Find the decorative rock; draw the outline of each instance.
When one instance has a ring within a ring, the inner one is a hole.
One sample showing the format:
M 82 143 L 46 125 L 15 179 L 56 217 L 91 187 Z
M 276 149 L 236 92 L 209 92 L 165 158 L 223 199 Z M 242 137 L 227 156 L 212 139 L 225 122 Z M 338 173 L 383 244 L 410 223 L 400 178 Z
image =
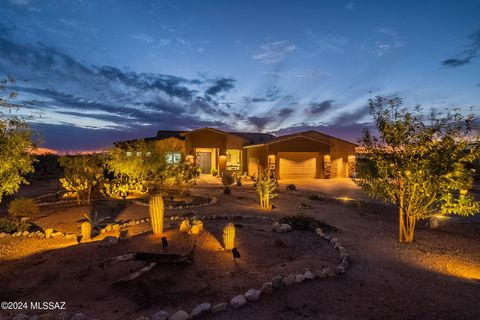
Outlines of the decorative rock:
M 51 235 L 52 238 L 59 238 L 64 236 L 65 235 L 61 232 L 57 231 L 58 232 L 52 232 Z
M 265 282 L 262 286 L 262 290 L 261 288 L 262 293 L 269 294 L 271 294 L 273 291 L 273 287 L 272 282 Z
M 200 234 L 200 230 L 201 232 L 199 225 L 193 225 L 190 229 L 189 234 L 196 235 Z
M 305 280 L 305 276 L 302 274 L 297 274 L 295 278 L 295 282 L 298 283 L 303 282 Z
M 336 242 L 334 245 L 334 249 L 337 249 L 341 247 L 341 243 L 340 242 Z
M 278 275 L 273 278 L 272 279 L 272 284 L 273 288 L 279 288 L 281 287 L 283 283 L 283 280 L 282 276 Z
M 348 268 L 349 263 L 347 258 L 345 258 L 343 259 L 342 260 L 341 264 L 345 269 Z
M 329 241 L 333 244 L 335 244 L 339 241 L 338 240 L 337 238 L 333 238 Z
M 348 259 L 349 257 L 350 256 L 346 253 L 341 253 L 340 256 L 341 259 Z
M 24 231 L 22 234 L 22 236 L 26 236 L 30 234 L 29 233 L 28 231 Z
M 431 229 L 435 229 L 439 227 L 439 221 L 437 217 L 433 216 L 429 218 L 428 223 L 428 227 Z
M 338 274 L 346 273 L 345 272 L 345 267 L 341 265 L 338 265 L 335 269 L 335 273 Z
M 100 246 L 104 247 L 108 247 L 117 244 L 119 240 L 117 237 L 111 236 L 107 236 L 100 242 Z
M 110 225 L 107 225 L 105 229 L 107 233 L 108 232 L 112 231 L 112 225 L 108 224 Z
M 214 305 L 211 309 L 211 313 L 216 313 L 220 312 L 225 311 L 228 309 L 228 303 L 225 302 Z
M 57 314 L 56 319 L 57 320 L 68 320 L 69 318 L 69 316 L 67 312 L 61 312 Z
M 242 295 L 238 295 L 233 298 L 232 298 L 230 302 L 230 306 L 234 309 L 238 309 L 246 305 L 247 303 L 247 302 L 246 298 Z
M 332 238 L 328 235 L 324 235 L 323 238 L 327 240 L 330 240 Z
M 188 232 L 190 228 L 190 224 L 188 219 L 186 219 L 182 221 L 180 225 L 180 231 L 183 232 Z
M 78 313 L 76 314 L 73 316 L 72 316 L 71 320 L 87 320 L 88 318 L 87 316 L 82 313 Z
M 290 286 L 291 285 L 295 282 L 296 278 L 297 277 L 293 274 L 289 274 L 288 276 L 283 279 L 283 282 L 286 287 Z
M 52 232 L 53 234 L 53 229 L 51 228 L 49 228 L 45 230 L 45 238 L 51 238 Z
M 323 272 L 329 277 L 334 277 L 336 275 L 335 270 L 331 267 L 330 267 L 323 269 Z
M 4 232 L 0 233 L 0 238 L 2 238 L 6 236 L 6 233 L 2 233 Z
M 197 219 L 196 219 L 194 220 L 193 221 L 193 225 L 199 226 L 198 227 L 200 232 L 202 232 L 204 228 L 204 225 L 202 221 Z
M 322 279 L 328 276 L 326 274 L 323 270 L 319 269 L 315 271 L 315 274 L 316 278 Z
M 112 231 L 120 231 L 120 225 L 118 224 L 113 224 L 112 227 Z
M 280 233 L 287 232 L 291 230 L 292 228 L 289 224 L 283 223 L 282 224 L 274 223 L 273 230 L 274 231 Z
M 169 320 L 187 320 L 189 317 L 188 313 L 182 310 L 178 310 L 178 311 L 171 315 L 168 319 Z
M 260 296 L 262 291 L 260 290 L 255 289 L 251 289 L 247 291 L 244 296 L 249 301 L 256 301 L 258 300 Z
M 313 273 L 308 270 L 307 270 L 304 275 L 304 278 L 310 280 L 316 279 L 315 278 L 315 277 Z
M 212 306 L 211 305 L 210 303 L 202 303 L 198 305 L 192 310 L 192 311 L 190 315 L 190 319 L 194 319 L 197 318 L 210 311 Z
M 165 310 L 161 310 L 152 315 L 151 320 L 167 320 L 169 316 L 169 315 Z
M 69 233 L 65 235 L 65 238 L 68 239 L 76 239 L 77 237 L 78 236 L 74 233 Z
M 320 228 L 317 228 L 316 231 L 317 235 L 322 236 L 326 235 L 325 234 Z

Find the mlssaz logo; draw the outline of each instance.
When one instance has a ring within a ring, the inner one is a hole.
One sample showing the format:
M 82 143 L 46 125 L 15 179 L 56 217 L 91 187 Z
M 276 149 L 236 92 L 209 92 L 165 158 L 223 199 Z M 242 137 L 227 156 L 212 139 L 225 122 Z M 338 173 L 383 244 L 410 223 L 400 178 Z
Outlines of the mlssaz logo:
M 65 302 L 30 302 L 30 309 L 33 310 L 65 310 Z

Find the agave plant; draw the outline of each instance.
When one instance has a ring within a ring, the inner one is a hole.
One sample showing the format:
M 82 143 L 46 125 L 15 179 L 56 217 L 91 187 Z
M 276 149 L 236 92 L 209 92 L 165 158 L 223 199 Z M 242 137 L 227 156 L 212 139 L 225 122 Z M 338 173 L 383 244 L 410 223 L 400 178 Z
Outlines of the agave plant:
M 107 216 L 99 218 L 98 216 L 98 212 L 96 211 L 95 211 L 92 218 L 90 217 L 86 214 L 84 214 L 85 218 L 89 221 L 92 226 L 93 229 L 101 229 L 102 227 L 103 226 L 108 224 L 103 222 L 111 217 Z

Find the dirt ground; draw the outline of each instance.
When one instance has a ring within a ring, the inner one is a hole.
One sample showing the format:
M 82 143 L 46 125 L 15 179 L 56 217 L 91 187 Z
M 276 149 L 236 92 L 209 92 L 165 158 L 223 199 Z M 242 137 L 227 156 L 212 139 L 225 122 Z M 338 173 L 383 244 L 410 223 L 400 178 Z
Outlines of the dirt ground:
M 395 209 L 375 206 L 363 208 L 354 207 L 350 201 L 338 202 L 307 200 L 312 190 L 292 192 L 281 189 L 275 202 L 276 208 L 271 212 L 259 209 L 254 191 L 248 186 L 234 187 L 231 195 L 223 195 L 221 187 L 199 186 L 192 191 L 199 194 L 218 196 L 217 204 L 192 210 L 201 215 L 234 215 L 259 216 L 270 215 L 276 218 L 302 212 L 337 227 L 339 231 L 335 233 L 351 256 L 351 266 L 343 276 L 326 280 L 317 280 L 282 289 L 239 310 L 206 316 L 210 319 L 480 319 L 480 310 L 477 304 L 480 294 L 480 221 L 479 217 L 443 220 L 439 229 L 432 230 L 419 225 L 413 245 L 398 244 Z M 131 239 L 114 247 L 102 248 L 93 243 L 79 246 L 65 240 L 51 240 L 52 251 L 41 252 L 44 248 L 31 239 L 18 240 L 0 239 L 0 299 L 73 299 L 68 311 L 72 313 L 80 310 L 90 316 L 102 319 L 133 319 L 138 315 L 147 315 L 165 307 L 170 310 L 178 306 L 187 309 L 200 302 L 217 302 L 245 291 L 252 286 L 257 287 L 277 273 L 283 274 L 301 265 L 318 263 L 327 265 L 334 262 L 335 256 L 321 241 L 309 233 L 297 231 L 281 236 L 286 247 L 274 243 L 277 235 L 270 232 L 271 222 L 259 219 L 236 221 L 244 227 L 237 228 L 239 245 L 242 256 L 237 266 L 224 252 L 215 250 L 224 220 L 207 221 L 206 226 L 210 233 L 198 248 L 198 258 L 192 267 L 160 267 L 126 285 L 111 286 L 111 282 L 142 266 L 134 263 L 111 267 L 107 272 L 96 267 L 98 260 L 131 250 L 149 250 L 159 247 L 158 241 L 144 234 L 148 225 L 133 226 Z M 70 208 L 58 207 L 42 208 L 40 215 L 33 220 L 40 227 L 53 227 L 65 232 L 76 232 L 83 215 L 92 208 L 75 206 Z M 140 218 L 148 216 L 148 208 L 121 202 L 109 202 L 99 206 L 102 212 L 116 220 L 127 220 L 132 217 Z M 167 236 L 173 240 L 171 250 L 186 251 L 192 241 L 172 229 Z M 300 202 L 312 205 L 312 209 L 297 209 Z M 177 210 L 166 214 L 180 214 Z

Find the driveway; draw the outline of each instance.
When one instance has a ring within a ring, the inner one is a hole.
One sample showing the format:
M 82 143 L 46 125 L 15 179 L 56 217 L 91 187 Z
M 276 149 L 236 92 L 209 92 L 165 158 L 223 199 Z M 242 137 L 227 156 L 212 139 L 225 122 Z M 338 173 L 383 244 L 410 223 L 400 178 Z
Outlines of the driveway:
M 336 179 L 307 179 L 279 180 L 280 188 L 284 189 L 288 184 L 295 184 L 299 191 L 306 191 L 319 192 L 332 195 L 336 197 L 347 198 L 359 199 L 363 199 L 366 197 L 364 192 L 350 179 L 346 178 L 338 178 Z

